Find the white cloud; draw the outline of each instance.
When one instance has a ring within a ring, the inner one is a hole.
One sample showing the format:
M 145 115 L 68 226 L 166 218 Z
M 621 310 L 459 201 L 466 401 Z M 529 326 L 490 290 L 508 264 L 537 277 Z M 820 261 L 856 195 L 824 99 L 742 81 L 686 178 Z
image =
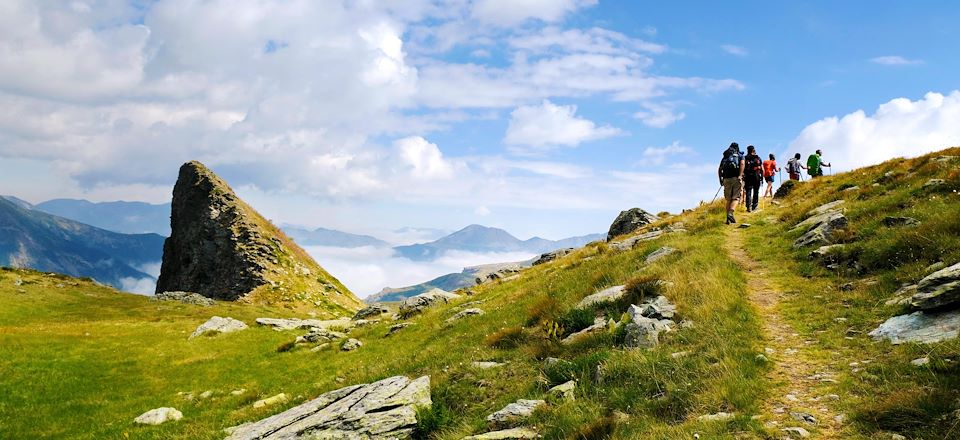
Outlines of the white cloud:
M 557 105 L 545 99 L 539 106 L 520 106 L 511 113 L 511 119 L 508 126 L 504 142 L 510 145 L 522 147 L 532 147 L 536 149 L 547 149 L 557 146 L 576 146 L 583 142 L 607 138 L 621 134 L 621 130 L 607 125 L 598 126 L 593 122 L 576 116 L 576 105 Z
M 477 0 L 473 5 L 471 13 L 474 18 L 483 23 L 491 25 L 507 27 L 519 24 L 529 19 L 535 19 L 553 23 L 563 18 L 568 14 L 582 8 L 595 5 L 598 0 Z
M 667 46 L 629 37 L 621 33 L 597 27 L 585 30 L 577 29 L 563 29 L 551 26 L 530 33 L 517 36 L 510 39 L 509 44 L 515 48 L 536 53 L 546 52 L 552 50 L 561 50 L 567 52 L 575 52 L 599 54 L 611 54 L 635 56 L 639 52 L 658 54 L 666 52 Z
M 122 291 L 144 295 L 154 295 L 156 288 L 156 280 L 151 278 L 145 278 L 139 279 L 131 277 L 125 277 L 120 279 L 121 284 L 120 289 Z
M 679 141 L 675 141 L 666 147 L 646 147 L 643 153 L 644 162 L 656 165 L 661 165 L 669 160 L 673 163 L 687 162 L 682 155 L 688 155 L 694 152 L 692 148 L 681 145 Z
M 745 48 L 740 46 L 729 44 L 725 44 L 720 47 L 723 51 L 729 54 L 740 57 L 745 57 L 749 55 L 749 51 Z
M 394 144 L 397 149 L 400 158 L 403 163 L 411 168 L 413 177 L 422 179 L 445 178 L 453 177 L 454 169 L 454 165 L 445 160 L 436 144 L 431 143 L 419 136 L 415 136 L 396 140 Z
M 848 169 L 877 163 L 897 157 L 915 156 L 960 144 L 960 92 L 956 90 L 945 96 L 939 93 L 928 93 L 921 99 L 913 101 L 907 98 L 897 98 L 881 105 L 870 116 L 861 110 L 839 117 L 828 117 L 807 126 L 790 145 L 788 151 L 791 156 L 795 151 L 805 155 L 819 148 L 823 150 L 825 161 L 833 163 L 835 168 Z
M 488 216 L 491 214 L 491 210 L 486 206 L 478 206 L 474 211 L 475 214 L 482 217 Z
M 644 102 L 641 105 L 645 110 L 634 113 L 634 118 L 638 119 L 646 125 L 655 128 L 664 128 L 677 122 L 687 117 L 684 112 L 675 112 L 673 104 L 650 102 Z
M 370 296 L 385 287 L 402 287 L 422 283 L 445 274 L 459 272 L 465 267 L 483 264 L 527 260 L 535 255 L 526 253 L 478 253 L 457 251 L 445 253 L 434 261 L 416 262 L 400 257 L 390 248 L 376 248 L 372 247 L 346 248 L 306 246 L 305 249 L 320 265 L 333 274 L 352 291 L 362 297 Z
M 922 60 L 914 59 L 908 59 L 904 57 L 896 55 L 890 55 L 886 56 L 881 56 L 870 59 L 870 61 L 876 64 L 884 65 L 889 66 L 897 66 L 916 65 L 924 63 Z

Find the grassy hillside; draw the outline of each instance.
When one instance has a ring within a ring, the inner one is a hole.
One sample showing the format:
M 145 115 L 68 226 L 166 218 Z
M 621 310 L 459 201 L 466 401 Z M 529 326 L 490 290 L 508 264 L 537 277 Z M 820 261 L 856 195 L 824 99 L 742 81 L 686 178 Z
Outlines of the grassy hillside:
M 576 400 L 552 403 L 530 421 L 546 439 L 637 438 L 781 438 L 783 426 L 802 426 L 821 438 L 867 439 L 879 432 L 899 432 L 911 438 L 949 438 L 954 435 L 959 344 L 955 341 L 925 346 L 875 343 L 865 334 L 901 309 L 883 303 L 903 281 L 917 281 L 933 261 L 960 262 L 957 161 L 936 162 L 933 157 L 895 162 L 802 185 L 778 207 L 772 205 L 745 218 L 754 225 L 747 230 L 725 226 L 719 202 L 649 226 L 683 223 L 686 232 L 672 232 L 621 253 L 604 244 L 589 246 L 563 258 L 522 272 L 518 279 L 481 286 L 476 293 L 409 319 L 413 325 L 385 338 L 391 319 L 350 332 L 365 344 L 355 352 L 341 352 L 334 346 L 313 353 L 306 346 L 283 351 L 300 332 L 281 332 L 255 327 L 236 333 L 186 340 L 189 333 L 212 315 L 231 316 L 251 324 L 257 316 L 286 317 L 292 312 L 266 306 L 220 303 L 211 308 L 153 301 L 80 281 L 24 271 L 0 270 L 0 438 L 223 438 L 221 429 L 267 416 L 336 388 L 399 374 L 432 376 L 434 408 L 421 414 L 421 438 L 452 439 L 485 431 L 484 416 L 519 398 L 543 398 L 550 386 L 576 378 Z M 618 320 L 626 303 L 576 311 L 574 305 L 588 294 L 618 284 L 628 284 L 630 299 L 662 293 L 678 306 L 679 319 L 691 323 L 665 335 L 656 349 L 627 351 L 619 346 L 624 334 L 615 328 L 566 346 L 557 339 L 592 322 L 597 313 Z M 847 199 L 849 262 L 832 271 L 809 261 L 809 249 L 791 250 L 797 233 L 787 232 L 809 209 L 838 198 Z M 145 410 L 170 405 L 184 412 L 184 420 L 155 427 L 134 426 L 131 420 Z M 876 223 L 893 212 L 915 217 L 923 223 L 916 229 L 889 231 Z M 286 404 L 254 410 L 252 401 L 284 392 L 294 398 Z M 463 304 L 474 303 L 487 314 L 444 323 Z M 789 420 L 791 410 L 807 410 L 821 421 L 815 426 Z M 679 251 L 649 265 L 643 260 L 664 245 Z M 734 414 L 728 421 L 699 421 L 697 417 L 722 412 Z M 476 369 L 470 363 L 490 360 L 507 363 L 498 369 Z M 923 189 L 922 184 L 933 177 L 947 180 L 943 186 Z M 909 360 L 929 355 L 929 365 L 915 368 Z M 547 367 L 546 356 L 568 361 Z M 775 293 L 773 301 L 760 303 L 764 292 Z M 192 393 L 192 401 L 177 393 Z

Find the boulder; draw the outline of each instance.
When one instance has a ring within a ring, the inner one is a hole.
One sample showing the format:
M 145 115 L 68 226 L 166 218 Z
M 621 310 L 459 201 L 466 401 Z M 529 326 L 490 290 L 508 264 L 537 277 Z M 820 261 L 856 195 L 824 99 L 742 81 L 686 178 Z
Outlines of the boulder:
M 215 305 L 215 301 L 197 293 L 178 291 L 166 291 L 164 292 L 156 293 L 155 299 L 159 301 L 175 301 L 187 304 L 206 306 L 211 306 Z
M 540 437 L 536 431 L 530 428 L 520 427 L 522 428 L 514 428 L 464 437 L 462 440 L 515 440 L 538 439 Z
M 181 412 L 174 408 L 168 407 L 162 407 L 147 411 L 134 419 L 134 423 L 150 425 L 159 425 L 168 421 L 178 421 L 182 419 L 183 415 Z
M 635 308 L 638 313 L 644 317 L 656 319 L 673 319 L 676 312 L 676 306 L 670 302 L 664 295 L 659 295 L 653 299 L 648 300 L 639 306 L 633 305 L 628 313 L 629 314 L 634 313 Z
M 633 208 L 621 212 L 610 226 L 607 236 L 607 242 L 615 237 L 631 233 L 658 220 L 659 218 L 639 208 Z
M 568 344 L 573 342 L 584 336 L 595 333 L 605 331 L 610 323 L 604 317 L 599 317 L 595 319 L 594 324 L 584 329 L 569 335 L 562 340 L 561 343 Z
M 401 316 L 407 317 L 422 312 L 426 309 L 436 304 L 442 303 L 446 303 L 452 300 L 460 297 L 459 295 L 439 289 L 435 288 L 428 291 L 404 300 L 399 307 L 399 312 Z
M 537 408 L 545 404 L 544 400 L 526 400 L 522 399 L 509 404 L 502 409 L 490 415 L 486 419 L 489 426 L 494 429 L 510 428 L 523 421 L 529 418 Z
M 265 326 L 270 326 L 279 331 L 314 328 L 321 329 L 329 329 L 333 328 L 344 329 L 352 328 L 355 324 L 350 318 L 343 318 L 332 320 L 302 319 L 292 318 L 257 318 L 255 323 Z
M 920 224 L 919 220 L 911 217 L 888 217 L 883 218 L 882 222 L 885 226 L 890 227 L 915 226 Z
M 798 224 L 794 229 L 808 227 L 807 232 L 797 239 L 794 243 L 794 247 L 797 248 L 818 244 L 822 245 L 826 244 L 830 244 L 833 238 L 833 233 L 836 229 L 840 229 L 846 227 L 848 223 L 847 218 L 841 213 L 837 211 L 827 211 L 827 212 L 816 215 Z
M 398 323 L 390 326 L 386 335 L 387 336 L 388 336 L 395 333 L 404 328 L 411 325 L 410 323 Z
M 960 301 L 960 263 L 937 271 L 923 278 L 917 285 L 917 292 L 911 299 L 911 306 L 917 309 L 924 310 L 929 310 L 943 307 L 956 306 Z
M 629 320 L 625 327 L 624 348 L 651 348 L 659 344 L 659 335 L 664 332 L 669 332 L 675 324 L 672 320 L 664 318 L 659 307 L 652 303 L 647 303 L 642 306 L 631 305 L 627 312 Z M 674 309 L 671 304 L 670 307 L 664 307 L 664 311 L 672 317 Z
M 191 339 L 209 333 L 228 333 L 242 330 L 248 327 L 244 322 L 228 317 L 214 316 L 207 321 L 199 326 L 188 338 Z
M 575 398 L 576 380 L 571 380 L 564 383 L 553 387 L 548 390 L 549 395 L 556 399 L 563 400 L 574 400 Z
M 317 328 L 302 336 L 297 337 L 295 343 L 322 343 L 331 342 L 345 338 L 347 335 L 343 333 L 319 328 Z
M 576 248 L 564 248 L 541 254 L 540 257 L 535 260 L 531 265 L 538 265 L 546 263 L 555 260 L 568 254 L 574 251 Z
M 877 340 L 887 339 L 894 344 L 900 344 L 908 342 L 933 343 L 957 338 L 960 333 L 960 309 L 946 312 L 930 312 L 918 311 L 907 315 L 893 316 L 868 334 Z
M 645 262 L 646 264 L 650 264 L 673 253 L 677 251 L 677 249 L 668 246 L 664 246 L 656 250 L 647 256 Z
M 841 205 L 845 204 L 845 200 L 842 199 L 827 203 L 816 208 L 810 211 L 809 214 L 814 216 L 816 215 L 823 214 L 830 211 L 838 211 L 838 209 Z
M 192 161 L 182 165 L 173 192 L 170 221 L 171 233 L 164 243 L 160 275 L 157 281 L 156 292 L 175 291 L 197 292 L 214 299 L 231 301 L 243 299 L 248 302 L 270 302 L 286 297 L 283 286 L 298 286 L 296 292 L 289 292 L 290 297 L 311 304 L 327 305 L 334 309 L 357 310 L 363 303 L 325 271 L 301 248 L 270 222 L 237 196 L 227 183 L 200 162 Z
M 943 179 L 929 179 L 923 186 L 923 188 L 935 187 L 938 186 L 943 185 L 947 182 Z
M 658 230 L 636 235 L 622 240 L 609 242 L 609 246 L 615 250 L 620 251 L 626 251 L 631 249 L 639 243 L 656 239 L 663 235 L 665 231 L 661 230 Z
M 341 346 L 341 351 L 353 351 L 359 348 L 363 345 L 361 341 L 351 338 L 345 341 Z
M 372 304 L 360 310 L 353 316 L 352 320 L 358 320 L 378 317 L 384 314 L 389 313 L 389 309 L 385 306 L 380 304 Z
M 401 376 L 395 376 L 371 384 L 355 385 L 328 392 L 308 402 L 267 418 L 233 428 L 226 440 L 350 439 L 409 439 L 417 425 L 416 413 L 417 409 L 431 406 L 429 377 L 425 376 L 414 380 Z
M 836 252 L 844 248 L 846 246 L 842 244 L 835 244 L 833 245 L 828 245 L 822 246 L 810 252 L 809 256 L 815 259 L 819 259 L 829 263 L 835 263 L 836 258 L 834 256 Z
M 484 310 L 477 308 L 471 308 L 460 311 L 446 320 L 446 323 L 451 323 L 469 316 L 473 316 L 484 315 Z
M 590 295 L 584 298 L 577 304 L 577 308 L 583 309 L 598 304 L 617 301 L 622 298 L 625 292 L 625 285 L 619 285 L 611 287 Z
M 788 180 L 781 183 L 774 195 L 775 200 L 781 199 L 789 195 L 800 183 L 799 181 Z

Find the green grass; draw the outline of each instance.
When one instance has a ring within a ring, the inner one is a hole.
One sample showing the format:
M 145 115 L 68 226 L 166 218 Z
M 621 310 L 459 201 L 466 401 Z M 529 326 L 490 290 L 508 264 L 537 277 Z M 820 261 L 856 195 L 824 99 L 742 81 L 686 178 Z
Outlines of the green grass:
M 220 303 L 210 308 L 154 301 L 86 283 L 24 271 L 0 271 L 0 438 L 222 438 L 224 428 L 267 416 L 336 388 L 398 374 L 431 376 L 434 407 L 424 414 L 418 438 L 454 439 L 485 430 L 485 416 L 518 398 L 540 398 L 561 378 L 576 378 L 579 383 L 576 401 L 552 404 L 533 421 L 546 438 L 590 437 L 613 429 L 613 438 L 633 438 L 641 432 L 668 438 L 689 438 L 693 432 L 719 433 L 744 431 L 760 438 L 763 430 L 748 420 L 765 394 L 764 366 L 754 360 L 761 347 L 760 326 L 743 293 L 744 277 L 723 252 L 718 212 L 700 210 L 680 217 L 695 234 L 672 234 L 619 254 L 602 245 L 590 246 L 557 261 L 532 268 L 515 280 L 477 288 L 477 295 L 439 306 L 409 320 L 415 324 L 385 339 L 390 320 L 351 332 L 365 344 L 356 352 L 340 353 L 335 346 L 317 352 L 285 345 L 299 334 L 256 327 L 237 333 L 187 340 L 187 336 L 211 315 L 230 316 L 252 324 L 255 318 L 292 316 L 286 308 Z M 566 347 L 549 338 L 537 320 L 558 318 L 587 294 L 640 277 L 672 281 L 663 291 L 695 326 L 670 333 L 657 349 L 628 351 L 616 346 L 614 334 L 604 334 Z M 184 412 L 184 420 L 155 427 L 134 426 L 131 420 L 145 410 L 170 405 Z M 444 324 L 457 304 L 482 298 L 485 315 Z M 705 425 L 694 420 L 697 415 L 723 410 L 743 415 L 731 423 Z M 287 405 L 253 410 L 251 402 L 283 392 L 293 397 Z M 675 246 L 680 253 L 646 267 L 644 256 L 663 245 Z M 545 372 L 542 358 L 549 355 L 572 361 L 572 368 L 564 372 Z M 492 334 L 518 328 L 521 335 L 508 344 L 489 344 Z M 505 367 L 477 371 L 469 363 L 481 360 L 507 362 Z M 179 393 L 199 394 L 211 389 L 214 398 L 186 400 Z M 530 314 L 545 303 L 551 303 L 534 320 Z M 675 358 L 670 353 L 690 350 L 691 356 Z M 248 391 L 238 397 L 229 393 L 240 388 Z M 20 287 L 12 283 L 18 278 L 27 281 Z
M 772 207 L 752 216 L 748 237 L 750 254 L 768 268 L 777 285 L 792 286 L 782 311 L 803 338 L 817 341 L 833 370 L 839 373 L 836 391 L 842 398 L 839 405 L 853 421 L 843 433 L 850 438 L 869 438 L 879 431 L 897 432 L 909 438 L 931 439 L 960 438 L 960 421 L 954 412 L 960 408 L 960 343 L 956 340 L 931 345 L 909 344 L 894 346 L 886 342 L 875 342 L 866 335 L 889 317 L 908 312 L 907 307 L 884 304 L 903 283 L 914 283 L 929 273 L 926 268 L 937 261 L 952 265 L 960 260 L 960 160 L 937 162 L 935 158 L 942 155 L 960 155 L 957 148 L 914 159 L 893 161 L 799 185 L 779 208 Z M 788 230 L 811 209 L 836 199 L 845 199 L 844 211 L 851 225 L 839 236 L 848 246 L 837 255 L 838 267 L 831 269 L 807 256 L 812 249 L 793 250 L 792 243 L 799 233 Z M 886 227 L 881 221 L 888 216 L 909 216 L 920 220 L 920 226 Z M 912 366 L 909 361 L 927 355 L 932 363 L 923 367 Z M 947 184 L 932 188 L 922 187 L 931 178 L 945 179 Z M 857 185 L 860 190 L 843 191 Z

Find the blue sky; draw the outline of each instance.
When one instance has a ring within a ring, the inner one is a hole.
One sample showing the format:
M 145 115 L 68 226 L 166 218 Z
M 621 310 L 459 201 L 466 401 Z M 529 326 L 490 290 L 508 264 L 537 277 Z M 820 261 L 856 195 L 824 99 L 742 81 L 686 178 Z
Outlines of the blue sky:
M 524 238 L 534 235 L 555 238 L 604 231 L 618 211 L 637 205 L 651 211 L 678 211 L 713 196 L 717 154 L 732 140 L 780 155 L 822 147 L 839 170 L 960 144 L 960 62 L 956 56 L 960 6 L 951 2 L 646 2 L 574 0 L 337 2 L 333 1 L 82 1 L 46 3 L 16 0 L 0 8 L 0 188 L 33 202 L 58 197 L 166 202 L 180 163 L 199 158 L 227 178 L 244 197 L 275 221 L 373 234 L 405 226 L 456 229 L 471 223 L 500 226 Z

